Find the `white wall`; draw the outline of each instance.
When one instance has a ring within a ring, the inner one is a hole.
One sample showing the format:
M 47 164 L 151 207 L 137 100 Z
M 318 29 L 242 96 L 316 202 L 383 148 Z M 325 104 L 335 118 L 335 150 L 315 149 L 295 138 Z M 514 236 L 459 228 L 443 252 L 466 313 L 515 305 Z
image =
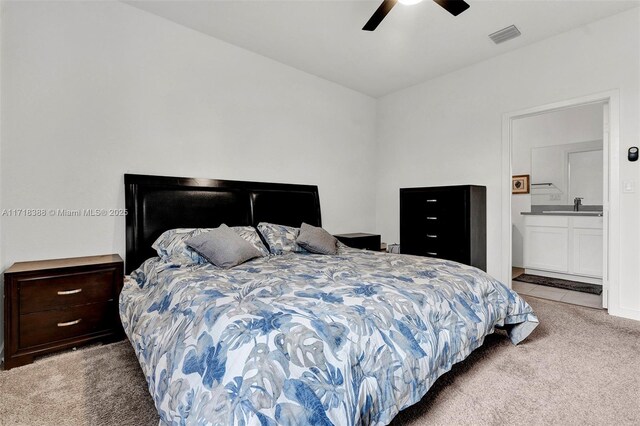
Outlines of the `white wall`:
M 123 173 L 134 173 L 313 184 L 319 185 L 324 226 L 331 232 L 375 231 L 375 99 L 286 66 L 118 2 L 3 2 L 2 31 L 2 134 L 0 174 L 3 208 L 124 208 Z M 124 252 L 124 218 L 45 217 L 41 218 L 1 217 L 2 270 L 16 261 Z
M 626 12 L 579 28 L 381 98 L 378 104 L 378 154 L 380 161 L 378 177 L 377 215 L 378 230 L 388 242 L 398 241 L 399 231 L 398 188 L 405 187 L 472 183 L 487 186 L 487 218 L 488 272 L 495 276 L 501 276 L 501 232 L 502 221 L 511 220 L 501 216 L 501 191 L 502 115 L 506 113 L 619 88 L 620 97 L 620 151 L 612 154 L 619 159 L 621 181 L 633 180 L 638 184 L 640 163 L 626 162 L 626 148 L 639 145 L 640 51 L 640 8 Z M 610 296 L 611 312 L 640 318 L 640 274 L 638 270 L 640 229 L 637 219 L 640 215 L 638 193 L 620 193 L 622 232 L 620 236 L 621 245 L 619 294 Z
M 521 175 L 526 174 L 531 176 L 531 183 L 535 183 L 535 178 L 532 173 L 531 150 L 535 148 L 574 144 L 602 139 L 603 131 L 603 104 L 592 104 L 518 119 L 513 121 L 512 136 L 512 170 L 514 175 Z M 513 194 L 512 199 L 512 219 L 513 223 L 512 238 L 512 265 L 523 267 L 523 246 L 524 224 L 521 212 L 531 211 L 532 194 Z M 543 203 L 539 202 L 533 204 L 567 204 L 565 193 L 561 203 L 548 200 Z M 562 175 L 565 170 L 560 170 L 560 166 L 557 171 Z

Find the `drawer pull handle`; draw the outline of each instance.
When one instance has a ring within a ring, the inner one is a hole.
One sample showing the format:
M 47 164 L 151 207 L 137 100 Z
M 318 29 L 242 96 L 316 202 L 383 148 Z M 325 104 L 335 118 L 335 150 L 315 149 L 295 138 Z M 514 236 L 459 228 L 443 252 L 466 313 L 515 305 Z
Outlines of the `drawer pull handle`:
M 433 203 L 437 202 L 437 199 L 427 199 L 427 203 Z
M 439 237 L 435 234 L 427 234 L 426 236 L 429 238 L 436 238 Z
M 435 252 L 427 252 L 427 254 L 433 256 L 437 256 L 437 253 Z
M 82 289 L 73 289 L 75 290 L 58 291 L 57 294 L 61 296 L 65 295 L 69 295 L 76 294 L 82 292 Z
M 59 327 L 63 327 L 72 326 L 77 324 L 81 322 L 82 319 L 78 319 L 76 320 L 67 322 L 57 323 L 58 328 Z
M 437 220 L 437 217 L 428 217 L 425 219 L 430 220 Z

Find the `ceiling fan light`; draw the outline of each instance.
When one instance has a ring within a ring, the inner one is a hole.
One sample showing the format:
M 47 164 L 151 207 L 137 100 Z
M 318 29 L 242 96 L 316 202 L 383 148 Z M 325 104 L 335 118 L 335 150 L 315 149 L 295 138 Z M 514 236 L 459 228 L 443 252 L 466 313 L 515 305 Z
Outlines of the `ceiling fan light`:
M 404 5 L 414 5 L 422 1 L 423 0 L 399 0 L 399 4 L 400 3 Z

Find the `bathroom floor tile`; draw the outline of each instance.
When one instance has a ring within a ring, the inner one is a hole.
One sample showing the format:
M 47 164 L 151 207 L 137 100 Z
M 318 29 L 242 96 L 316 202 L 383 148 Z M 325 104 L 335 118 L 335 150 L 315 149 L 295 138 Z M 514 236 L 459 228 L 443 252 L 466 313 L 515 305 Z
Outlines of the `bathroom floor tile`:
M 593 308 L 597 308 L 602 309 L 602 295 L 597 295 L 561 289 L 533 284 L 520 282 L 514 280 L 512 283 L 513 290 L 520 294 L 529 295 L 546 299 Z
M 567 294 L 568 290 L 560 289 L 537 285 L 533 285 L 536 287 L 527 294 L 534 296 L 548 299 L 550 300 L 561 301 L 563 297 Z
M 563 297 L 561 301 L 564 302 L 578 305 L 596 308 L 602 308 L 602 295 L 597 295 L 584 293 L 580 292 L 569 291 Z
M 512 283 L 512 289 L 517 292 L 517 293 L 522 294 L 530 295 L 532 291 L 536 288 L 535 284 L 526 283 L 513 280 Z

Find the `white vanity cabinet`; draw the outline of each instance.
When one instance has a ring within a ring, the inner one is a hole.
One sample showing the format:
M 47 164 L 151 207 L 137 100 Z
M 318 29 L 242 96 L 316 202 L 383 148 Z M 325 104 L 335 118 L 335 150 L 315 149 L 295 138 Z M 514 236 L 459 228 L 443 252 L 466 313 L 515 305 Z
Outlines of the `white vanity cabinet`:
M 589 282 L 598 283 L 602 277 L 603 263 L 603 217 L 582 216 L 525 215 L 524 256 L 524 267 L 532 272 L 540 275 L 539 271 L 555 272 L 558 278 L 566 278 L 562 275 L 572 275 L 593 278 Z M 566 279 L 573 279 L 569 276 Z
M 587 276 L 602 278 L 603 274 L 603 217 L 577 217 L 572 219 L 571 241 L 572 253 L 572 259 L 570 273 Z
M 561 216 L 532 216 L 525 216 L 524 257 L 525 268 L 538 269 L 568 273 L 569 269 L 568 265 L 569 261 L 569 238 L 568 233 L 569 221 L 569 217 Z

